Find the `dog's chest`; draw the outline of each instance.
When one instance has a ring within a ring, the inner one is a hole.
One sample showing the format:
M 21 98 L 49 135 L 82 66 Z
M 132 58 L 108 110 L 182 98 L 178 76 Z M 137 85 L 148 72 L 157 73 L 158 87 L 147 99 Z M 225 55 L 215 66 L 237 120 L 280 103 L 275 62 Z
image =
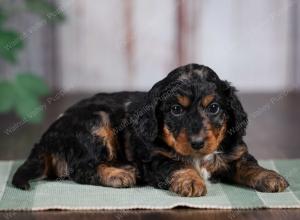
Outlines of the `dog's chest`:
M 204 165 L 208 162 L 212 160 L 213 156 L 214 155 L 208 155 L 203 158 L 197 158 L 193 159 L 193 163 L 192 164 L 193 166 L 202 178 L 206 180 L 209 180 L 210 176 L 211 178 L 211 173 L 208 171 L 206 166 Z

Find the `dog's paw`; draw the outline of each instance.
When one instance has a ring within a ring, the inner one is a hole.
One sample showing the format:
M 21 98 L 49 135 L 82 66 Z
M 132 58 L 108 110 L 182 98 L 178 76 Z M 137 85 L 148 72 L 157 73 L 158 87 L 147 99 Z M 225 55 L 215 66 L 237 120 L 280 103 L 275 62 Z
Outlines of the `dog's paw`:
M 100 177 L 100 181 L 103 185 L 112 187 L 121 188 L 134 186 L 136 183 L 136 175 L 135 168 L 130 166 L 125 166 L 120 168 L 109 166 L 104 165 L 100 165 L 98 169 L 99 177 Z
M 189 197 L 197 197 L 206 195 L 207 191 L 204 180 L 200 177 L 196 171 L 192 169 L 180 169 L 182 170 L 175 171 L 172 175 L 170 181 L 170 191 L 174 192 L 182 196 Z
M 289 185 L 289 183 L 285 180 L 286 179 L 274 171 L 269 170 L 265 170 L 260 173 L 259 178 L 255 182 L 254 188 L 259 191 L 264 192 L 283 192 Z

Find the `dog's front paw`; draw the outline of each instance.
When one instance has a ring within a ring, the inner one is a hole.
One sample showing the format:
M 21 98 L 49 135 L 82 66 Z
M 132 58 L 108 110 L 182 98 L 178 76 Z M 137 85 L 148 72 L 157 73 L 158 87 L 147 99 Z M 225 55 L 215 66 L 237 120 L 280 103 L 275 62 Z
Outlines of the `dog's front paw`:
M 191 197 L 197 197 L 206 195 L 207 191 L 204 180 L 200 177 L 196 171 L 192 169 L 180 169 L 182 170 L 175 171 L 172 175 L 170 181 L 170 191 L 172 191 L 182 196 Z
M 285 180 L 286 179 L 274 171 L 269 170 L 265 170 L 261 172 L 255 182 L 254 187 L 257 190 L 263 192 L 281 192 L 285 190 L 289 185 L 289 183 Z

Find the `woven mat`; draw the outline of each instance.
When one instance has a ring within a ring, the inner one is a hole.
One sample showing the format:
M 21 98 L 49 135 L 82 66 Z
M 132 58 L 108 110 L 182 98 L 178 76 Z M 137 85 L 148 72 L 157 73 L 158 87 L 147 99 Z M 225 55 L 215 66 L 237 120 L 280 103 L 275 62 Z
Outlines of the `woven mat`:
M 276 160 L 260 161 L 261 165 L 269 169 L 275 170 L 285 176 L 291 185 L 285 192 L 279 193 L 262 193 L 246 188 L 224 184 L 213 184 L 207 181 L 208 193 L 205 197 L 187 198 L 181 197 L 168 191 L 160 190 L 150 187 L 139 187 L 123 189 L 117 189 L 108 187 L 81 185 L 68 181 L 40 181 L 32 182 L 30 191 L 24 191 L 14 188 L 11 184 L 11 179 L 14 172 L 20 163 L 20 161 L 0 161 L 0 210 L 45 210 L 54 209 L 77 210 L 96 210 L 139 209 L 170 209 L 179 206 L 198 208 L 227 209 L 242 209 L 265 208 L 300 208 L 300 160 Z

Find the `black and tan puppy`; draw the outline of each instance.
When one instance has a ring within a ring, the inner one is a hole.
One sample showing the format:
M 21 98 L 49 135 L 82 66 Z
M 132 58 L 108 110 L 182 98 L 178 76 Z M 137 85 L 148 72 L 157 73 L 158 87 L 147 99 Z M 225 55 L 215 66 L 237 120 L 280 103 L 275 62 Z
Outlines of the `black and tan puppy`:
M 178 68 L 173 71 L 163 80 L 155 84 L 149 92 L 124 92 L 108 94 L 101 93 L 80 102 L 70 108 L 52 124 L 32 150 L 30 156 L 14 175 L 12 183 L 17 187 L 23 189 L 30 189 L 29 181 L 38 178 L 65 178 L 80 183 L 116 187 L 128 187 L 145 184 L 175 192 L 182 196 L 202 196 L 206 194 L 205 178 L 216 181 L 225 181 L 250 187 L 263 192 L 280 192 L 285 190 L 289 184 L 282 176 L 273 171 L 260 167 L 254 157 L 249 154 L 246 145 L 243 140 L 247 123 L 247 116 L 235 93 L 235 89 L 226 81 L 220 80 L 216 73 L 208 67 L 195 64 L 190 64 Z

